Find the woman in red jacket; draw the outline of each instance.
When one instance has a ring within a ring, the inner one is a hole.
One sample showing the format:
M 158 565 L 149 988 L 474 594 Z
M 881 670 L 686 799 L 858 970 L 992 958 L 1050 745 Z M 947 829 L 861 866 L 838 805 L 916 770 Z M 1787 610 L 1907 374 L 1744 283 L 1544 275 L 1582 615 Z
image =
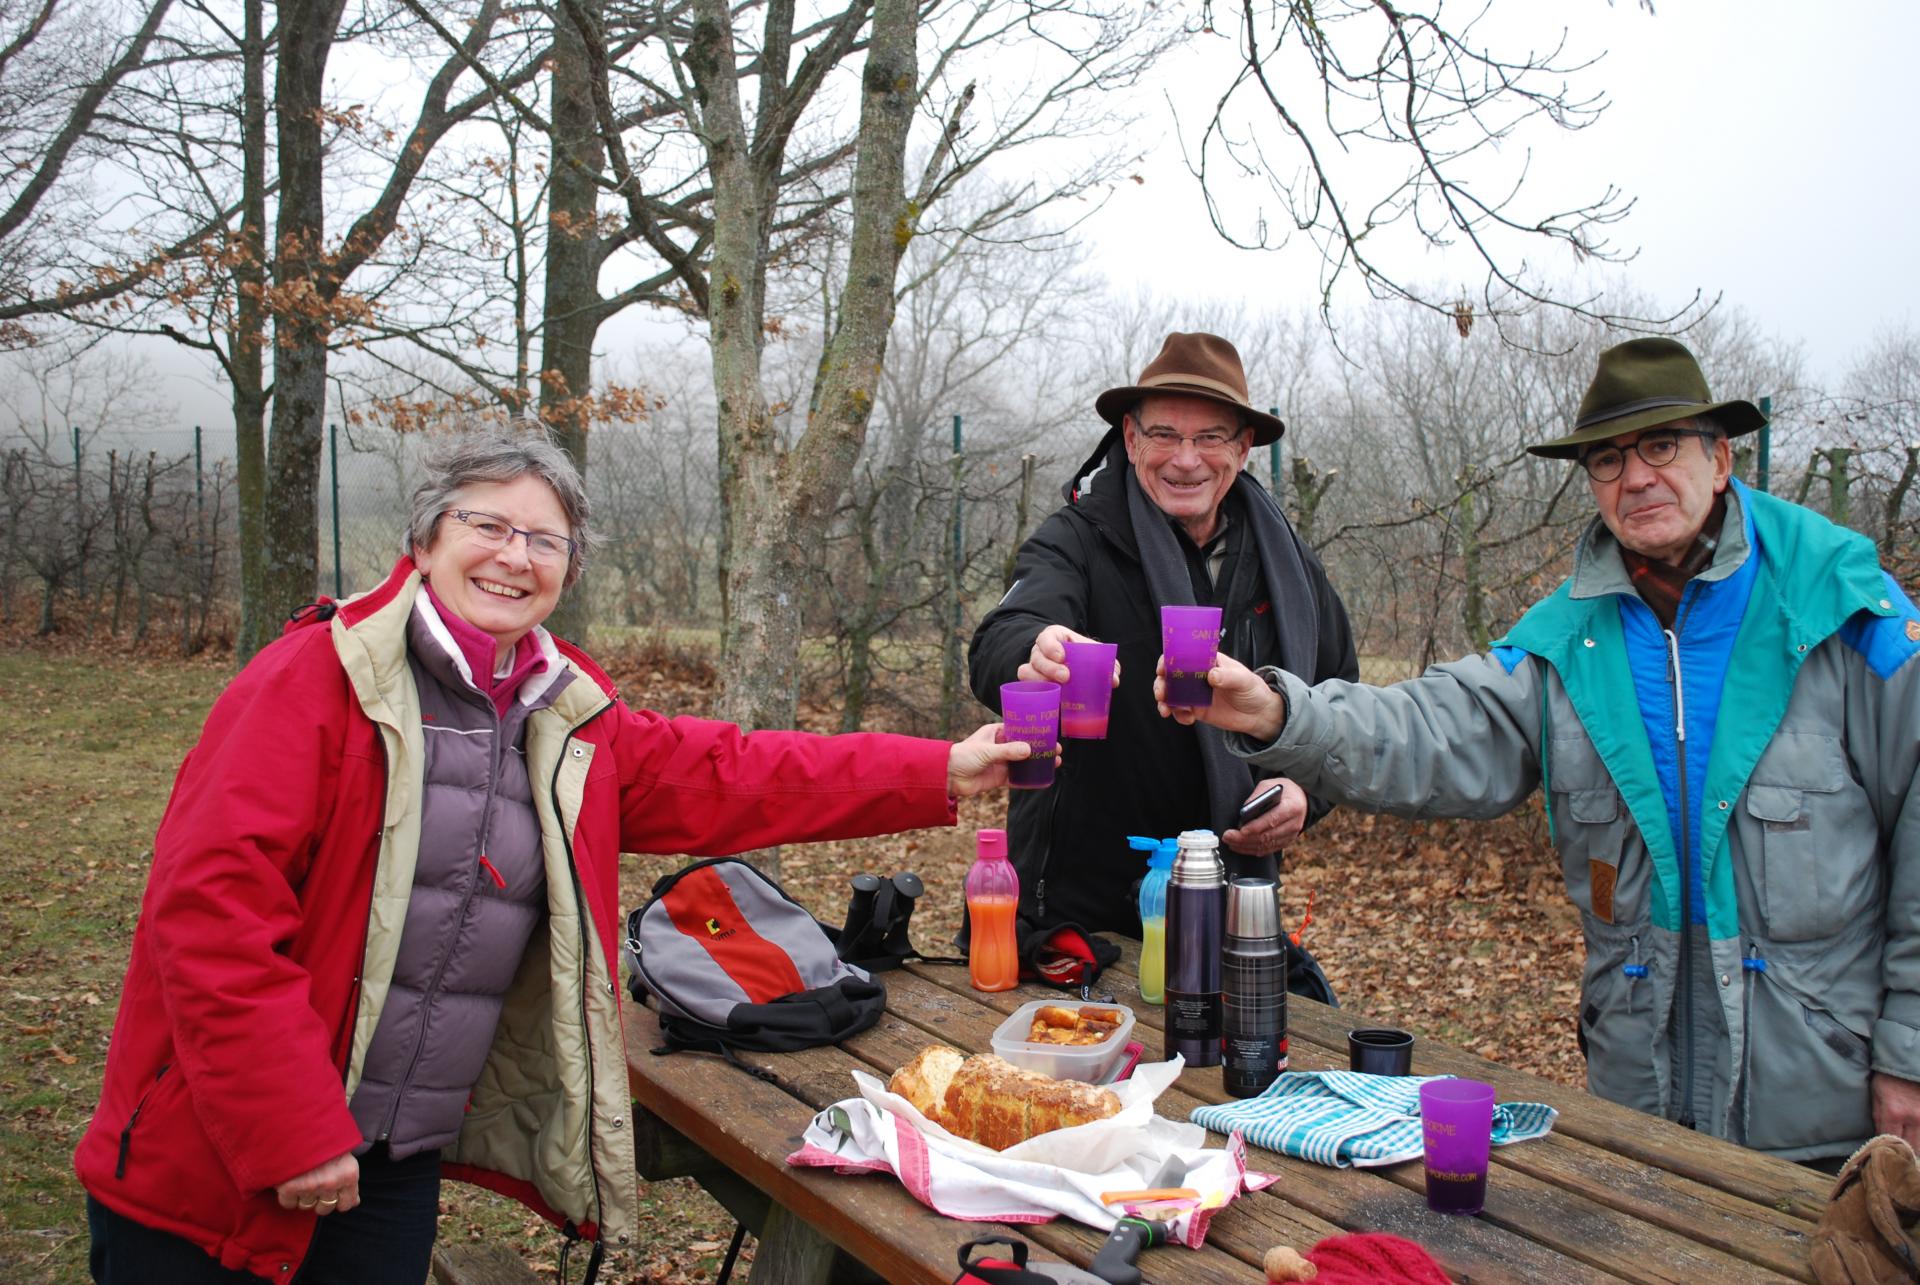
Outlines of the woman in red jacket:
M 637 1197 L 615 970 L 619 852 L 711 854 L 953 823 L 956 799 L 1002 785 L 1023 743 L 997 744 L 992 724 L 957 744 L 900 737 L 759 732 L 629 708 L 590 659 L 541 628 L 563 590 L 578 578 L 589 538 L 584 487 L 563 453 L 538 437 L 486 434 L 454 442 L 413 498 L 403 557 L 378 589 L 306 615 L 232 680 L 182 766 L 159 831 L 98 1107 L 75 1155 L 87 1194 L 96 1281 L 417 1283 L 426 1278 L 443 1172 L 510 1193 L 573 1233 L 623 1244 L 633 1233 Z

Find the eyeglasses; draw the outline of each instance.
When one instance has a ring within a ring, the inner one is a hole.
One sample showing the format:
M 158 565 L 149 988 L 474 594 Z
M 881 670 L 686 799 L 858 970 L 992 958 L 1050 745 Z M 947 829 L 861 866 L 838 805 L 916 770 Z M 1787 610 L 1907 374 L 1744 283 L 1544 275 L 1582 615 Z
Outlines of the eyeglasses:
M 1642 434 L 1630 447 L 1641 459 L 1652 468 L 1662 468 L 1672 463 L 1679 453 L 1681 438 L 1713 439 L 1716 435 L 1709 431 L 1693 429 L 1664 429 Z M 1624 470 L 1627 448 L 1610 444 L 1596 447 L 1582 455 L 1579 461 L 1592 479 L 1598 482 L 1611 482 L 1620 477 Z
M 505 548 L 516 534 L 524 538 L 529 558 L 537 562 L 551 564 L 566 563 L 574 550 L 574 541 L 570 538 L 549 532 L 531 531 L 515 527 L 498 516 L 477 511 L 461 509 L 445 511 L 443 515 L 461 523 L 475 542 L 489 549 Z
M 1163 427 L 1138 429 L 1139 434 L 1154 451 L 1171 454 L 1177 452 L 1183 444 L 1192 444 L 1202 455 L 1217 455 L 1228 451 L 1240 437 L 1240 433 L 1215 430 L 1207 430 L 1186 438 L 1173 429 Z

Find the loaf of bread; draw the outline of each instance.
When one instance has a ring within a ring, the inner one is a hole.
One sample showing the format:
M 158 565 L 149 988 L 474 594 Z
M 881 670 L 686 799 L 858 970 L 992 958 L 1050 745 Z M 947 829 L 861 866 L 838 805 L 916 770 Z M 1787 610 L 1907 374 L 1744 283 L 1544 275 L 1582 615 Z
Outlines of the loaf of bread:
M 930 1046 L 894 1074 L 887 1087 L 914 1104 L 922 1114 L 954 1134 L 999 1151 L 1043 1133 L 1107 1118 L 1121 1110 L 1118 1098 L 1106 1088 L 1069 1080 L 1058 1080 L 1016 1067 L 991 1053 L 963 1059 L 959 1051 L 943 1046 Z
M 888 1090 L 907 1100 L 930 1121 L 939 1122 L 949 1084 L 965 1060 L 961 1052 L 946 1045 L 933 1045 L 924 1049 L 913 1059 L 894 1073 L 888 1084 Z

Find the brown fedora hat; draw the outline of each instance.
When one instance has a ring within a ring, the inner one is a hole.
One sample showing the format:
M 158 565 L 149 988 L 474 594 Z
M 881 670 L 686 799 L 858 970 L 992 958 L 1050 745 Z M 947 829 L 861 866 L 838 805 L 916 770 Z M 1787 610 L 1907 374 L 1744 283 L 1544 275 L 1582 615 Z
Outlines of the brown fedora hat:
M 1698 364 L 1689 350 L 1671 337 L 1648 337 L 1627 341 L 1602 351 L 1595 375 L 1580 405 L 1574 433 L 1528 448 L 1531 454 L 1548 458 L 1577 459 L 1585 445 L 1692 417 L 1709 418 L 1730 437 L 1751 433 L 1768 422 L 1756 406 L 1744 400 L 1714 401 Z
M 1148 364 L 1135 384 L 1108 389 L 1096 398 L 1095 409 L 1106 422 L 1118 428 L 1125 413 L 1143 398 L 1155 395 L 1178 395 L 1199 397 L 1238 409 L 1253 431 L 1253 445 L 1266 445 L 1279 439 L 1286 430 L 1281 419 L 1253 408 L 1249 401 L 1246 378 L 1238 351 L 1228 340 L 1211 334 L 1174 332 L 1167 337 L 1159 354 Z

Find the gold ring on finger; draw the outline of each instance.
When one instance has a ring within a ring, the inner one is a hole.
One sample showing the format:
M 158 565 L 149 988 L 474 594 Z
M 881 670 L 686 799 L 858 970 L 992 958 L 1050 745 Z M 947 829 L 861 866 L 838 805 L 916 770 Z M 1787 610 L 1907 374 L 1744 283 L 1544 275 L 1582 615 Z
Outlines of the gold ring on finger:
M 319 1206 L 328 1207 L 336 1206 L 339 1202 L 338 1197 L 321 1198 L 317 1203 Z

